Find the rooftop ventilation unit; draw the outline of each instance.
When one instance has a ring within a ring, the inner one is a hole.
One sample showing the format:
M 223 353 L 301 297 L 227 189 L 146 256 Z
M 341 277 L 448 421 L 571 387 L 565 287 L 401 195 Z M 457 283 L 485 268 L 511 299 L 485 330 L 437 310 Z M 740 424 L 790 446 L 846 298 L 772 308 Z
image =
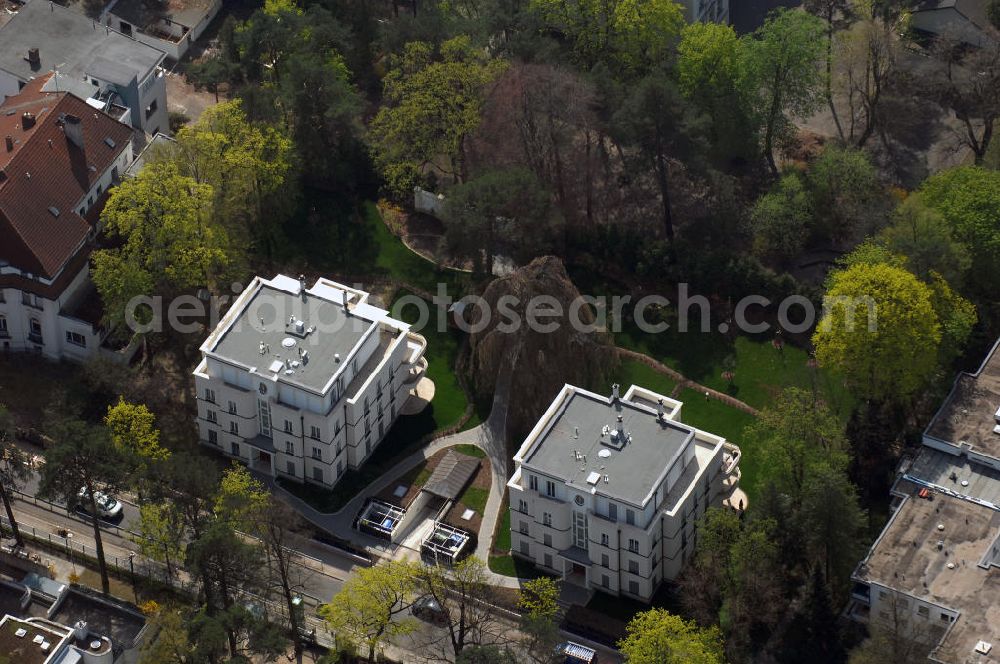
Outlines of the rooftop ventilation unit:
M 589 474 L 586 480 L 588 484 L 595 485 L 599 482 L 601 478 L 601 474 L 595 471 Z
M 269 371 L 276 373 L 280 371 L 284 367 L 283 363 L 279 360 L 274 360 L 269 367 Z
M 983 655 L 989 655 L 993 647 L 992 643 L 979 640 L 975 647 L 975 652 Z

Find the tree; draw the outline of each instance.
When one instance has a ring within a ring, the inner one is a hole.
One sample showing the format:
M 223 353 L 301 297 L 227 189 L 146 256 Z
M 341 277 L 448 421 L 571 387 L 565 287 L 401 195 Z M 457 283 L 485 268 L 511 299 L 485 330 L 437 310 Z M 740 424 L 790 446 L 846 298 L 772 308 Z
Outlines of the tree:
M 814 111 L 822 98 L 820 89 L 822 79 L 818 65 L 822 55 L 824 30 L 822 21 L 811 15 L 799 11 L 779 10 L 771 15 L 762 27 L 751 36 L 744 37 L 745 55 L 743 71 L 755 93 L 752 103 L 763 124 L 763 150 L 772 173 L 778 173 L 774 152 L 776 144 L 788 137 L 793 127 L 789 115 L 804 116 Z
M 752 115 L 748 101 L 753 91 L 747 89 L 747 79 L 741 73 L 745 44 L 741 42 L 731 26 L 710 22 L 696 22 L 683 27 L 677 50 L 677 78 L 681 93 L 711 119 L 710 130 L 711 143 L 718 156 L 729 159 L 751 159 L 758 154 L 757 120 Z
M 5 406 L 0 403 L 0 499 L 2 499 L 7 518 L 10 523 L 13 536 L 18 547 L 24 547 L 24 541 L 19 529 L 12 507 L 15 492 L 19 491 L 30 476 L 30 468 L 27 457 L 16 444 L 14 438 L 15 427 L 13 418 Z
M 818 473 L 827 468 L 844 471 L 848 464 L 847 443 L 841 423 L 814 394 L 798 388 L 786 388 L 773 405 L 764 409 L 757 420 L 746 429 L 745 436 L 755 449 L 761 450 L 763 466 L 767 468 L 767 478 L 798 504 Z
M 455 664 L 519 664 L 519 660 L 517 654 L 511 650 L 509 646 L 503 646 L 489 645 L 481 646 L 478 645 L 465 648 L 458 656 L 455 661 Z
M 508 257 L 519 263 L 524 263 L 552 247 L 561 223 L 551 201 L 551 196 L 528 169 L 515 168 L 502 171 L 490 171 L 448 190 L 443 218 L 447 245 L 452 254 L 471 258 L 476 271 L 492 276 L 495 257 L 499 255 Z
M 780 562 L 780 554 L 773 535 L 777 525 L 772 522 L 756 520 L 746 525 L 739 533 L 731 548 L 725 584 L 725 599 L 720 614 L 720 621 L 725 638 L 727 652 L 731 661 L 745 661 L 749 653 L 756 650 L 762 637 L 769 634 L 780 619 L 784 612 L 787 575 Z
M 717 622 L 724 597 L 725 580 L 728 570 L 732 546 L 739 534 L 741 526 L 739 517 L 733 510 L 710 507 L 696 525 L 697 533 L 695 554 L 691 563 L 681 577 L 682 601 L 686 610 L 701 624 L 713 624 Z
M 455 182 L 464 182 L 468 176 L 466 168 L 466 139 L 479 123 L 481 108 L 487 87 L 505 67 L 503 61 L 489 59 L 473 47 L 468 37 L 456 37 L 443 43 L 438 54 L 431 45 L 423 42 L 412 42 L 406 45 L 403 55 L 393 60 L 391 69 L 384 79 L 384 104 L 370 125 L 375 159 L 391 191 L 398 197 L 409 195 L 427 167 L 434 165 L 453 177 Z M 447 163 L 436 161 L 443 157 Z
M 184 535 L 179 514 L 170 503 L 160 503 L 144 502 L 140 507 L 139 536 L 135 538 L 143 555 L 166 564 L 168 576 L 172 578 L 174 574 L 174 565 L 182 558 L 184 551 Z
M 831 145 L 826 147 L 809 169 L 808 182 L 815 216 L 813 234 L 815 239 L 835 243 L 852 242 L 876 232 L 883 226 L 890 213 L 889 202 L 876 170 L 863 151 L 846 148 L 839 148 Z
M 937 173 L 924 182 L 919 191 L 923 204 L 941 215 L 951 232 L 951 237 L 965 246 L 971 254 L 972 262 L 968 275 L 968 283 L 972 291 L 990 298 L 1000 284 L 1000 224 L 996 212 L 1000 207 L 1000 171 L 993 171 L 978 167 L 960 167 Z
M 817 360 L 823 366 L 836 367 L 859 396 L 868 400 L 904 403 L 920 390 L 937 369 L 937 356 L 941 339 L 941 328 L 931 301 L 931 289 L 904 269 L 888 265 L 860 264 L 832 273 L 824 302 L 825 313 L 813 337 Z
M 812 218 L 812 205 L 802 177 L 796 173 L 790 173 L 783 176 L 770 191 L 755 202 L 749 218 L 753 236 L 753 251 L 760 258 L 786 267 L 799 256 L 805 247 L 810 234 L 810 225 Z
M 933 50 L 939 65 L 925 81 L 927 94 L 952 111 L 962 125 L 962 130 L 958 135 L 963 144 L 973 152 L 976 165 L 982 165 L 993 138 L 995 126 L 1000 116 L 1000 40 L 987 38 L 986 43 L 974 49 L 945 39 Z
M 664 75 L 656 73 L 639 80 L 613 118 L 619 139 L 636 148 L 642 159 L 643 168 L 650 168 L 655 175 L 662 211 L 662 220 L 665 236 L 672 249 L 674 244 L 674 229 L 671 205 L 670 166 L 672 161 L 684 159 L 689 163 L 704 151 L 704 124 L 685 101 L 674 84 Z
M 589 70 L 600 62 L 628 71 L 641 73 L 667 58 L 684 22 L 681 6 L 671 0 L 613 0 L 609 2 L 556 0 L 531 0 L 530 7 L 550 29 L 562 35 L 571 44 L 584 69 Z
M 848 0 L 807 0 L 804 4 L 806 10 L 823 19 L 826 24 L 826 35 L 825 44 L 826 48 L 825 59 L 824 94 L 840 136 L 843 140 L 844 135 L 833 99 L 832 83 L 833 75 L 833 55 L 834 33 L 848 25 L 852 17 L 852 3 Z
M 817 468 L 803 492 L 799 516 L 803 523 L 801 530 L 805 534 L 809 558 L 817 561 L 823 572 L 823 578 L 835 595 L 836 601 L 845 601 L 851 573 L 864 549 L 867 518 L 860 506 L 856 489 L 847 478 L 843 470 L 828 466 Z
M 181 174 L 176 165 L 169 162 L 153 162 L 146 165 L 135 178 L 127 179 L 113 189 L 101 215 L 107 234 L 122 241 L 121 248 L 102 249 L 94 252 L 92 277 L 104 304 L 106 322 L 113 327 L 124 321 L 127 304 L 138 295 L 169 294 L 212 283 L 239 255 L 227 232 L 211 219 L 212 188 Z
M 320 607 L 319 613 L 327 622 L 332 630 L 357 642 L 367 650 L 367 662 L 374 663 L 377 652 L 385 642 L 392 638 L 410 633 L 416 628 L 412 619 L 401 617 L 410 605 L 410 598 L 414 588 L 414 577 L 410 564 L 391 561 L 366 568 L 360 568 L 345 583 L 341 590 L 326 604 Z
M 960 287 L 964 282 L 972 261 L 968 248 L 961 242 L 955 240 L 948 225 L 941 214 L 927 205 L 920 194 L 912 194 L 898 206 L 891 224 L 880 232 L 877 237 L 879 243 L 893 253 L 906 257 L 906 265 L 920 280 L 928 281 L 932 272 L 939 274 L 954 287 Z
M 628 624 L 626 637 L 617 643 L 629 664 L 724 664 L 724 651 L 721 635 L 717 627 L 701 629 L 692 621 L 687 621 L 660 608 L 654 608 L 635 615 Z
M 129 403 L 121 395 L 117 403 L 109 407 L 104 422 L 109 431 L 112 444 L 121 451 L 125 458 L 136 461 L 135 473 L 132 477 L 133 486 L 138 487 L 142 498 L 142 488 L 153 478 L 152 474 L 170 455 L 170 451 L 160 445 L 160 432 L 155 426 L 155 418 L 146 405 Z
M 113 495 L 127 483 L 130 461 L 111 441 L 107 429 L 74 419 L 56 423 L 52 435 L 54 442 L 46 451 L 46 462 L 41 469 L 39 487 L 39 496 L 63 500 L 71 510 L 82 506 L 90 517 L 102 587 L 104 594 L 110 593 L 110 584 L 102 537 L 101 518 L 97 503 L 97 494 Z
M 839 619 L 832 602 L 827 584 L 819 566 L 814 566 L 810 578 L 810 582 L 804 588 L 785 640 L 781 661 L 802 661 L 806 660 L 820 664 L 838 664 L 844 661 L 845 654 L 838 625 Z
M 987 17 L 989 18 L 990 22 L 995 29 L 1000 30 L 1000 0 L 988 0 L 987 5 Z
M 278 127 L 261 121 L 251 122 L 239 99 L 209 107 L 197 121 L 182 128 L 175 137 L 177 147 L 173 159 L 182 174 L 211 189 L 213 217 L 230 237 L 247 236 L 268 249 L 285 216 L 290 212 L 292 164 L 292 142 Z
M 530 658 L 539 664 L 549 664 L 554 647 L 560 640 L 557 618 L 559 609 L 558 600 L 560 593 L 559 582 L 550 577 L 538 577 L 524 582 L 518 596 L 518 607 L 522 614 L 520 628 L 523 635 L 521 651 L 528 654 Z
M 433 598 L 447 615 L 446 627 L 450 651 L 457 657 L 471 646 L 480 646 L 493 640 L 501 630 L 494 607 L 497 601 L 496 588 L 491 584 L 485 562 L 473 556 L 460 561 L 450 570 L 437 566 L 420 566 L 415 569 L 416 593 Z

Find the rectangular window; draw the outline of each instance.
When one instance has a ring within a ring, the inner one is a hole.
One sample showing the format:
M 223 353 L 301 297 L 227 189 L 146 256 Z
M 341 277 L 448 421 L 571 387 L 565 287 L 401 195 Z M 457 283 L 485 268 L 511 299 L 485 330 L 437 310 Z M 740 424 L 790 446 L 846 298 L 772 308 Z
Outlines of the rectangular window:
M 556 495 L 555 483 L 550 480 L 546 480 L 546 495 L 550 497 L 555 497 Z
M 635 525 L 635 512 L 631 509 L 626 509 L 626 523 L 629 525 Z
M 230 433 L 234 434 L 235 435 L 239 435 L 239 430 L 238 423 L 235 421 L 231 421 L 230 424 Z
M 629 593 L 633 595 L 639 595 L 639 586 L 638 582 L 634 581 L 629 581 Z
M 235 402 L 231 400 L 228 403 L 228 412 L 231 414 L 237 414 L 237 407 L 236 402 Z
M 607 588 L 609 588 L 610 584 L 610 579 L 608 575 L 604 574 L 602 574 L 601 579 L 601 583 L 602 587 Z
M 313 479 L 320 482 L 324 482 L 323 469 L 320 467 L 313 467 Z
M 321 460 L 322 458 L 322 452 L 321 448 L 317 447 L 313 447 L 312 450 L 312 458 L 314 459 Z
M 284 419 L 284 429 L 285 433 L 289 433 L 289 434 L 293 433 L 293 429 L 292 422 L 286 419 L 285 421 Z
M 525 521 L 519 521 L 519 532 L 525 535 L 529 535 L 529 524 Z
M 296 473 L 295 463 L 292 461 L 287 461 L 286 466 L 287 470 L 287 474 L 291 475 L 295 475 Z
M 216 403 L 216 398 L 214 390 L 206 387 L 205 392 L 205 400 L 211 403 Z
M 529 478 L 529 489 L 533 491 L 537 491 L 538 487 L 537 476 L 530 475 Z
M 617 522 L 617 504 L 609 502 L 608 507 L 608 518 L 613 521 Z
M 605 533 L 601 533 L 601 544 L 604 546 L 609 546 L 609 535 Z
M 68 343 L 82 347 L 86 348 L 86 337 L 83 335 L 76 332 L 68 331 L 66 333 L 66 340 Z
M 271 425 L 271 415 L 269 403 L 266 399 L 258 399 L 259 413 L 259 426 L 260 434 L 265 437 L 271 438 L 272 434 Z M 235 404 L 230 401 L 231 413 L 235 413 Z
M 544 554 L 544 566 L 548 568 L 553 568 L 553 560 L 551 554 Z
M 8 330 L 6 317 L 0 315 L 0 336 L 8 336 Z M 2 298 L 2 294 L 0 294 L 0 298 Z
M 639 544 L 638 540 L 634 539 L 629 539 L 628 546 L 629 551 L 636 553 L 640 552 L 639 551 Z
M 145 119 L 147 120 L 156 112 L 158 107 L 157 100 L 154 99 L 146 109 L 145 112 Z
M 285 446 L 286 450 L 286 454 L 293 455 L 294 453 L 294 445 L 292 441 L 286 441 L 286 445 Z
M 639 566 L 638 562 L 634 560 L 630 560 L 628 563 L 628 569 L 629 573 L 634 574 L 639 574 Z
M 588 529 L 587 516 L 585 512 L 574 511 L 573 516 L 573 523 L 574 545 L 584 550 L 588 550 Z
M 552 547 L 552 540 L 551 535 L 547 533 L 543 535 L 543 544 L 548 547 Z
M 240 448 L 238 443 L 233 442 L 232 444 L 231 442 L 231 452 L 233 456 L 240 456 Z
M 206 420 L 214 424 L 217 424 L 217 415 L 216 411 L 210 409 L 206 411 Z
M 527 502 L 523 499 L 519 499 L 518 511 L 526 514 L 528 511 L 528 506 Z
M 543 515 L 543 524 L 548 527 L 552 527 L 552 516 L 550 513 L 544 512 Z
M 310 437 L 317 440 L 321 438 L 320 428 L 314 425 L 310 427 Z
M 601 566 L 605 568 L 609 568 L 610 566 L 610 562 L 609 555 L 607 554 L 602 554 L 601 561 Z
M 208 430 L 208 439 L 209 443 L 214 445 L 218 445 L 218 432 L 214 430 Z
M 929 607 L 925 606 L 919 606 L 917 612 L 919 616 L 925 618 L 929 617 Z
M 343 473 L 343 462 L 342 460 L 338 460 L 337 467 L 337 476 L 339 479 Z
M 521 541 L 520 546 L 520 551 L 522 555 L 526 556 L 530 556 L 530 544 L 527 540 Z

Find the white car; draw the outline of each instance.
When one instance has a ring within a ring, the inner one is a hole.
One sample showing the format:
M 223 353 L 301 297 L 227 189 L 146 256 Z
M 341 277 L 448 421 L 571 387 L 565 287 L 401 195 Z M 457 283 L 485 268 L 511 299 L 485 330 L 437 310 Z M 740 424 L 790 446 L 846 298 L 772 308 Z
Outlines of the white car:
M 99 491 L 96 491 L 94 496 L 99 516 L 103 518 L 114 518 L 121 514 L 123 509 L 122 505 L 118 500 Z M 89 513 L 91 504 L 89 494 L 86 488 L 81 488 L 77 495 L 79 503 L 79 507 L 84 511 Z

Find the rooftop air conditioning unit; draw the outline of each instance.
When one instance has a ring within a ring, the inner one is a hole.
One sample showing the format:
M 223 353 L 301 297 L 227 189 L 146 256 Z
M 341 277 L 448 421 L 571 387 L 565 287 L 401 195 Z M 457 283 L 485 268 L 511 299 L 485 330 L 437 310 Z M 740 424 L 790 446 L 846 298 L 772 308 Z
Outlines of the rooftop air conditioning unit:
M 987 642 L 979 640 L 975 647 L 975 652 L 983 655 L 987 655 L 991 652 L 992 648 L 992 643 Z

